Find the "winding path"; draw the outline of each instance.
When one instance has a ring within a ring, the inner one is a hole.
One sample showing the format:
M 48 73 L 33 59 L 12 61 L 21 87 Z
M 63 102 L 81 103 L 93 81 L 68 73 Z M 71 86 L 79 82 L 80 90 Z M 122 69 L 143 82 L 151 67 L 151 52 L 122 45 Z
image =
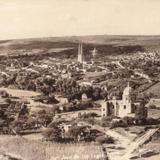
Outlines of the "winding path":
M 107 153 L 109 160 L 130 160 L 131 156 L 132 158 L 132 153 L 147 141 L 151 138 L 150 137 L 154 135 L 160 128 L 156 128 L 148 130 L 145 134 L 138 138 L 134 140 L 133 141 L 126 137 L 115 131 L 110 129 L 106 130 L 102 127 L 96 125 L 92 127 L 96 129 L 97 129 L 109 136 L 114 138 L 116 141 L 116 142 L 113 146 L 115 147 L 111 149 L 110 148 L 106 146 Z

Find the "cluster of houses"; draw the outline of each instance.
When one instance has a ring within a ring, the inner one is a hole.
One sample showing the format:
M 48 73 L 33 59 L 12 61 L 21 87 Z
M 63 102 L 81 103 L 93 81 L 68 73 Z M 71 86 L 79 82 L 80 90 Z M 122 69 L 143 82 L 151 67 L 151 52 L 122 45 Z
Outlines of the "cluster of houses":
M 9 77 L 13 73 L 17 73 L 19 79 L 15 80 L 14 84 L 18 85 L 29 85 L 24 82 L 30 82 L 31 78 L 34 85 L 36 84 L 36 88 L 42 87 L 44 85 L 46 88 L 46 84 L 42 84 L 44 79 L 47 81 L 52 78 L 55 82 L 48 88 L 54 87 L 56 88 L 56 80 L 62 79 L 66 80 L 74 78 L 79 86 L 90 86 L 94 87 L 98 86 L 106 90 L 107 90 L 106 85 L 100 85 L 106 81 L 116 73 L 119 77 L 125 69 L 117 60 L 113 63 L 105 62 L 104 63 L 100 62 L 96 62 L 96 57 L 98 53 L 97 49 L 93 49 L 92 54 L 92 62 L 90 63 L 84 61 L 83 52 L 83 47 L 81 43 L 78 50 L 78 63 L 70 60 L 64 60 L 62 63 L 62 60 L 50 58 L 33 62 L 29 62 L 26 66 L 20 66 L 16 63 L 11 64 L 3 73 Z M 144 106 L 142 102 L 133 100 L 131 94 L 132 96 L 132 89 L 128 83 L 123 92 L 122 99 L 120 99 L 117 97 L 107 98 L 101 101 L 101 117 L 113 116 L 118 117 L 135 117 L 136 112 L 137 108 L 141 107 L 144 108 L 144 112 L 142 112 L 143 116 L 147 118 L 147 111 Z M 56 97 L 56 92 L 55 97 L 61 104 L 65 104 L 69 103 L 68 99 L 61 95 Z M 82 94 L 82 101 L 88 100 L 87 94 Z M 21 84 L 18 80 L 22 80 L 27 79 Z M 69 128 L 70 125 L 64 126 Z M 33 89 L 32 85 L 29 89 Z M 119 72 L 118 70 L 116 67 L 119 67 Z M 134 72 L 138 74 L 140 72 Z M 143 74 L 138 76 L 144 76 Z M 149 77 L 144 77 L 147 78 Z

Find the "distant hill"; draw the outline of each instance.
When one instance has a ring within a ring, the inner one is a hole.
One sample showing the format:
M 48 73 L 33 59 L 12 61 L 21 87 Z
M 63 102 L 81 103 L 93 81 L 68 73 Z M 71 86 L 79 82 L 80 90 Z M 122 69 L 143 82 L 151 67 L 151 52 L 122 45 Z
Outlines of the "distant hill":
M 89 54 L 91 49 L 93 49 L 93 47 L 96 47 L 100 53 L 109 55 L 113 55 L 126 54 L 135 52 L 140 51 L 160 51 L 160 36 L 122 36 L 100 35 L 96 35 L 94 36 L 82 36 L 60 37 L 40 38 L 26 39 L 6 40 L 0 41 L 0 54 L 11 54 L 11 53 L 15 54 L 15 52 L 19 54 L 23 51 L 28 51 L 32 52 L 34 50 L 39 50 L 36 52 L 41 51 L 38 53 L 45 52 L 50 52 L 54 49 L 60 49 L 65 48 L 64 50 L 60 51 L 63 54 L 71 54 L 73 57 L 76 51 L 77 54 L 77 49 L 79 41 L 80 42 L 85 43 L 84 46 L 84 50 L 86 54 Z

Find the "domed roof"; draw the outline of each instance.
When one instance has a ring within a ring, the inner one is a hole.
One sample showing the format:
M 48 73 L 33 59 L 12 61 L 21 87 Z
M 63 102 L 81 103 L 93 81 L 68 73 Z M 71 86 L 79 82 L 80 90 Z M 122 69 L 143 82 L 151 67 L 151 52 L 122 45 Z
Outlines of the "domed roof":
M 129 95 L 131 93 L 132 89 L 129 84 L 129 82 L 127 86 L 124 90 L 123 93 L 123 95 Z

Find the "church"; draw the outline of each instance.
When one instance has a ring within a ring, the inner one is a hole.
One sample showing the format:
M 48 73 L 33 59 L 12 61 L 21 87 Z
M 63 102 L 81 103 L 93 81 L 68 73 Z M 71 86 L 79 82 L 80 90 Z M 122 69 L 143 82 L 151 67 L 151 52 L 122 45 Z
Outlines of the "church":
M 87 63 L 85 60 L 86 58 L 83 53 L 83 44 L 81 43 L 79 43 L 78 48 L 78 57 L 77 62 L 81 64 Z M 92 55 L 88 61 L 92 61 L 93 63 L 93 61 L 96 57 L 98 53 L 98 50 L 95 48 L 89 52 L 93 53 L 92 54 Z
M 127 116 L 128 117 L 135 117 L 135 113 L 137 108 L 140 107 L 142 106 L 140 105 L 144 105 L 140 102 L 135 102 L 133 101 L 131 96 L 132 90 L 132 89 L 129 84 L 129 82 L 127 86 L 124 90 L 122 95 L 122 99 L 120 100 L 119 100 L 114 97 L 113 98 L 106 101 L 103 101 L 101 105 L 101 117 L 113 116 L 120 117 L 122 118 Z M 147 117 L 147 114 L 145 110 L 144 113 L 144 117 Z

